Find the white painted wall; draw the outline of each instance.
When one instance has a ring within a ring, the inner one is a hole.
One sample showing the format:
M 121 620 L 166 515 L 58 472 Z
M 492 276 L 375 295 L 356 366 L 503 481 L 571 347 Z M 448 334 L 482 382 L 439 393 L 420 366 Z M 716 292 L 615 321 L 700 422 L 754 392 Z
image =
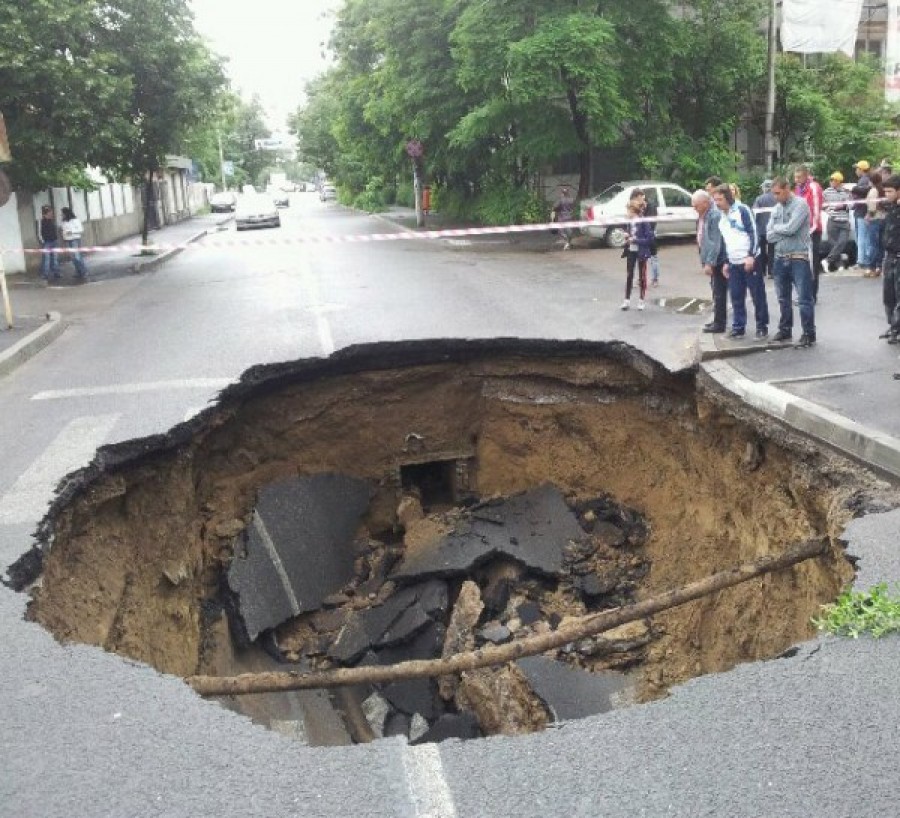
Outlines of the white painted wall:
M 0 210 L 0 248 L 3 252 L 3 263 L 7 273 L 20 273 L 25 272 L 25 255 L 22 250 L 23 242 L 21 228 L 19 223 L 18 204 L 17 196 L 14 192 L 7 203 Z

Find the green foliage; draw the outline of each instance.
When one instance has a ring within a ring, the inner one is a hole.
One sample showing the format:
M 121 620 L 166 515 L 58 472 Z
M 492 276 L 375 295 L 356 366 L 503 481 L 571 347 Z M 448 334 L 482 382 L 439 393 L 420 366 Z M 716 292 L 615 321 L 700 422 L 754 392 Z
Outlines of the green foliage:
M 384 186 L 384 180 L 380 177 L 373 177 L 367 182 L 364 191 L 356 196 L 353 202 L 353 206 L 360 210 L 364 210 L 368 212 L 378 212 L 386 209 L 387 195 Z
M 499 181 L 494 184 L 487 185 L 475 205 L 475 214 L 478 221 L 487 225 L 531 224 L 545 222 L 549 216 L 549 206 L 538 193 L 513 185 L 507 181 Z
M 893 633 L 900 632 L 900 593 L 890 594 L 886 584 L 882 583 L 865 592 L 849 590 L 843 592 L 835 603 L 823 606 L 821 616 L 812 620 L 814 625 L 820 630 L 841 636 L 856 638 L 864 634 L 877 638 Z

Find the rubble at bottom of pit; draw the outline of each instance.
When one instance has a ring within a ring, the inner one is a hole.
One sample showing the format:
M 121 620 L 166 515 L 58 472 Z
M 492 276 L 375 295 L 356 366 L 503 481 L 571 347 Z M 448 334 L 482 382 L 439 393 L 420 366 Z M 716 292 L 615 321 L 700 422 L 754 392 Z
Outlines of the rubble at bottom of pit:
M 416 493 L 404 494 L 397 512 L 400 529 L 391 543 L 367 537 L 352 543 L 356 554 L 353 577 L 315 609 L 304 612 L 259 637 L 283 661 L 307 669 L 392 665 L 407 660 L 440 658 L 555 630 L 572 618 L 629 603 L 650 565 L 639 555 L 649 532 L 645 519 L 606 496 L 578 502 L 550 484 L 521 494 L 424 512 Z M 415 679 L 351 688 L 352 711 L 365 716 L 368 738 L 403 735 L 413 742 L 535 732 L 558 720 L 581 717 L 634 703 L 636 684 L 628 670 L 640 664 L 653 635 L 646 623 L 636 622 L 542 655 L 435 679 Z M 336 698 L 346 715 L 348 693 Z

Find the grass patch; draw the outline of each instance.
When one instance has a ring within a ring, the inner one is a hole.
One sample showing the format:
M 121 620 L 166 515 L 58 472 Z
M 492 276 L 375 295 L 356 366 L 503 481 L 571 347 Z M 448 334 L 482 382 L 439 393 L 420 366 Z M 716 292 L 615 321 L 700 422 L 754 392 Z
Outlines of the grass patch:
M 896 632 L 900 632 L 900 595 L 890 595 L 887 583 L 881 583 L 868 591 L 862 592 L 850 590 L 843 592 L 836 602 L 822 607 L 822 616 L 813 618 L 812 622 L 818 629 L 840 636 L 856 638 L 864 634 L 877 638 Z

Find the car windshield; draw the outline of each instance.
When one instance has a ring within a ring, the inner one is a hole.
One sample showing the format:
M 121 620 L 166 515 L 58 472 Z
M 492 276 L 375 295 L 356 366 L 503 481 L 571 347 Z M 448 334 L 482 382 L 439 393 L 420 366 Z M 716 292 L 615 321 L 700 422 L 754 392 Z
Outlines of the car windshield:
M 593 200 L 598 204 L 602 204 L 610 202 L 612 200 L 618 195 L 624 192 L 625 188 L 620 184 L 614 184 L 607 188 L 596 196 Z

